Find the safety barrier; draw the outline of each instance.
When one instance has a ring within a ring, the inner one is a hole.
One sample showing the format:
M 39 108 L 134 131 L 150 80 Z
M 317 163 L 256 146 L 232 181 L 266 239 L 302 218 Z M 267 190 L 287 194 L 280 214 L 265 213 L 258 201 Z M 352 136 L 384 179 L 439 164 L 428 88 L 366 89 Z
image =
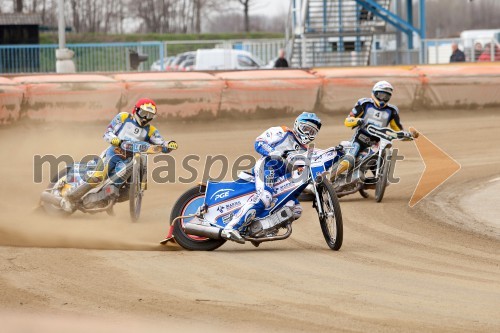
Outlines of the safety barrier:
M 370 97 L 371 89 L 376 82 L 382 80 L 390 81 L 397 91 L 391 101 L 393 103 L 401 108 L 407 108 L 412 107 L 419 88 L 421 85 L 419 74 L 410 67 L 359 67 L 355 68 L 335 68 L 319 69 L 315 70 L 315 74 L 323 79 L 322 88 L 322 93 L 320 99 L 320 106 L 322 110 L 329 112 L 342 111 L 348 113 L 352 108 L 355 102 L 362 97 Z
M 314 111 L 346 114 L 360 97 L 369 97 L 371 88 L 376 81 L 387 80 L 395 86 L 396 92 L 391 102 L 403 109 L 424 110 L 428 108 L 476 108 L 500 105 L 498 90 L 500 83 L 500 63 L 433 66 L 342 68 L 319 68 L 308 71 L 298 70 L 245 71 L 214 73 L 149 73 L 119 74 L 113 76 L 95 75 L 68 75 L 20 76 L 9 79 L 0 77 L 0 124 L 11 123 L 21 118 L 51 121 L 77 121 L 108 120 L 119 111 L 131 111 L 134 102 L 141 97 L 152 97 L 159 105 L 160 118 L 195 118 L 202 119 L 259 112 L 270 117 L 279 112 L 289 112 Z
M 109 77 L 98 75 L 46 75 L 44 76 L 24 76 L 12 78 L 14 82 L 24 86 L 24 95 L 22 112 L 24 116 L 30 119 L 53 121 L 86 121 L 110 119 L 120 110 L 120 104 L 125 87 L 120 83 Z
M 500 105 L 500 96 L 499 92 L 500 80 L 500 63 L 488 63 L 474 66 L 475 65 L 422 66 L 415 69 L 423 77 L 422 91 L 417 102 L 424 107 L 435 108 L 469 108 L 495 106 Z
M 146 96 L 154 100 L 157 104 L 160 118 L 178 117 L 185 118 L 196 116 L 205 113 L 212 116 L 216 115 L 220 105 L 222 88 L 224 88 L 224 82 L 211 75 L 204 73 L 139 73 L 135 74 L 123 74 L 115 75 L 114 78 L 119 81 L 124 83 L 127 92 L 124 96 L 126 100 L 122 109 L 126 111 L 131 111 L 133 106 L 138 99 Z
M 24 87 L 17 84 L 16 82 L 0 77 L 0 124 L 11 123 L 19 119 L 20 113 L 21 104 L 23 100 L 24 92 Z
M 233 72 L 219 73 L 214 75 L 227 83 L 222 95 L 222 100 L 220 108 L 221 112 L 226 113 L 234 111 L 250 113 L 254 113 L 261 110 L 285 110 L 291 112 L 295 112 L 313 109 L 317 100 L 318 94 L 321 84 L 321 79 L 304 71 L 296 70 L 292 70 L 282 71 L 277 70 L 273 71 L 263 71 Z

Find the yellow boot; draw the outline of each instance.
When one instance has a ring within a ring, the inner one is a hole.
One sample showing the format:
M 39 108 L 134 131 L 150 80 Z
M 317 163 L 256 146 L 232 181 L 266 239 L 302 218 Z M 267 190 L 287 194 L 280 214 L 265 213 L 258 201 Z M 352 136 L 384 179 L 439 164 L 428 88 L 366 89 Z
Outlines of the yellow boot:
M 350 162 L 347 160 L 342 160 L 337 168 L 337 169 L 333 175 L 332 173 L 331 181 L 333 182 L 337 177 L 337 176 L 341 174 L 350 168 Z

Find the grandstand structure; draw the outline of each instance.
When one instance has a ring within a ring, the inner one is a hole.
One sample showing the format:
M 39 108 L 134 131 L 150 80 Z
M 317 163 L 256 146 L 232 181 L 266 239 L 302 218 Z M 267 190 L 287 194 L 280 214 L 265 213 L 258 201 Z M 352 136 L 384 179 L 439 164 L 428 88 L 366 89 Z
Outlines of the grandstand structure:
M 355 66 L 365 66 L 370 64 L 370 55 L 374 47 L 374 36 L 386 34 L 389 26 L 395 27 L 396 31 L 400 31 L 406 35 L 406 47 L 411 50 L 415 48 L 414 35 L 421 40 L 425 38 L 425 0 L 418 0 L 418 25 L 414 24 L 413 5 L 411 0 L 291 0 L 287 22 L 286 35 L 287 54 L 293 67 Z M 405 17 L 399 16 L 393 8 L 404 7 Z

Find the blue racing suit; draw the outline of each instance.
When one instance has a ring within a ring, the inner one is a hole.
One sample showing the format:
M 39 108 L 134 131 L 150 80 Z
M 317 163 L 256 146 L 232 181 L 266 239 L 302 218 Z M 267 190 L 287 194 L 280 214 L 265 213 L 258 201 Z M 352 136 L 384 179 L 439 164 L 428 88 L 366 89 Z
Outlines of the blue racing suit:
M 294 133 L 286 127 L 272 127 L 257 137 L 255 144 L 255 149 L 262 157 L 257 161 L 253 171 L 255 178 L 256 194 L 246 203 L 242 207 L 239 211 L 226 226 L 225 229 L 239 229 L 251 221 L 253 217 L 259 214 L 264 210 L 270 207 L 273 199 L 274 186 L 275 180 L 286 174 L 286 165 L 280 157 L 287 151 L 305 152 L 308 148 L 299 142 Z M 299 202 L 295 199 L 287 203 L 293 210 L 295 219 L 299 218 L 302 212 Z
M 164 145 L 165 141 L 155 127 L 149 124 L 143 127 L 140 127 L 132 115 L 126 112 L 121 112 L 112 119 L 103 136 L 105 140 L 109 143 L 115 138 L 119 138 L 120 140 L 135 141 L 143 141 L 158 145 Z M 108 177 L 125 167 L 125 160 L 131 157 L 124 152 L 120 147 L 110 146 L 106 152 L 105 158 L 107 162 L 107 173 Z M 122 180 L 121 183 L 126 180 Z

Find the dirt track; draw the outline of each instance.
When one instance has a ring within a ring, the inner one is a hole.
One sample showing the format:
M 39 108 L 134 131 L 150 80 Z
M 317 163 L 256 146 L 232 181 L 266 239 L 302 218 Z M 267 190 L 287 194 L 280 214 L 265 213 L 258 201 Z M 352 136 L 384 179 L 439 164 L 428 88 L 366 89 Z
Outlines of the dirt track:
M 261 245 L 257 250 L 251 245 L 227 244 L 217 251 L 205 253 L 186 252 L 174 245 L 163 247 L 158 244 L 167 231 L 169 213 L 174 201 L 190 185 L 180 184 L 151 184 L 145 196 L 141 221 L 135 224 L 129 221 L 127 203 L 116 206 L 116 216 L 76 214 L 67 219 L 49 217 L 33 211 L 44 184 L 33 184 L 33 154 L 73 154 L 77 159 L 87 153 L 97 153 L 106 147 L 101 138 L 105 125 L 59 126 L 26 124 L 0 130 L 0 152 L 4 162 L 0 167 L 2 186 L 0 199 L 0 256 L 0 309 L 13 327 L 42 331 L 57 331 L 49 322 L 62 315 L 62 326 L 76 316 L 101 328 L 103 319 L 134 332 L 133 327 L 148 327 L 217 331 L 397 331 L 500 331 L 500 239 L 498 229 L 486 228 L 453 208 L 457 194 L 467 195 L 471 183 L 497 177 L 500 170 L 500 148 L 496 143 L 500 125 L 500 114 L 491 111 L 406 113 L 402 115 L 405 125 L 413 125 L 462 164 L 462 169 L 434 195 L 412 209 L 408 207 L 408 201 L 424 167 L 413 143 L 397 144 L 406 159 L 397 166 L 396 175 L 401 177 L 401 183 L 388 188 L 382 205 L 356 195 L 340 199 L 344 222 L 344 245 L 339 253 L 329 250 L 323 239 L 315 211 L 305 202 L 303 218 L 295 224 L 291 239 Z M 292 116 L 273 121 L 255 120 L 247 123 L 226 121 L 216 124 L 159 124 L 160 131 L 179 142 L 178 160 L 187 154 L 226 154 L 233 162 L 239 153 L 252 153 L 253 139 L 269 125 L 292 123 Z M 325 126 L 316 142 L 321 147 L 332 146 L 351 135 L 338 117 L 324 117 Z M 48 319 L 33 319 L 29 313 L 48 314 Z M 22 312 L 19 321 L 9 312 Z M 478 113 L 487 120 L 478 120 Z M 183 175 L 179 166 L 177 177 Z M 201 169 L 202 162 L 193 165 Z

